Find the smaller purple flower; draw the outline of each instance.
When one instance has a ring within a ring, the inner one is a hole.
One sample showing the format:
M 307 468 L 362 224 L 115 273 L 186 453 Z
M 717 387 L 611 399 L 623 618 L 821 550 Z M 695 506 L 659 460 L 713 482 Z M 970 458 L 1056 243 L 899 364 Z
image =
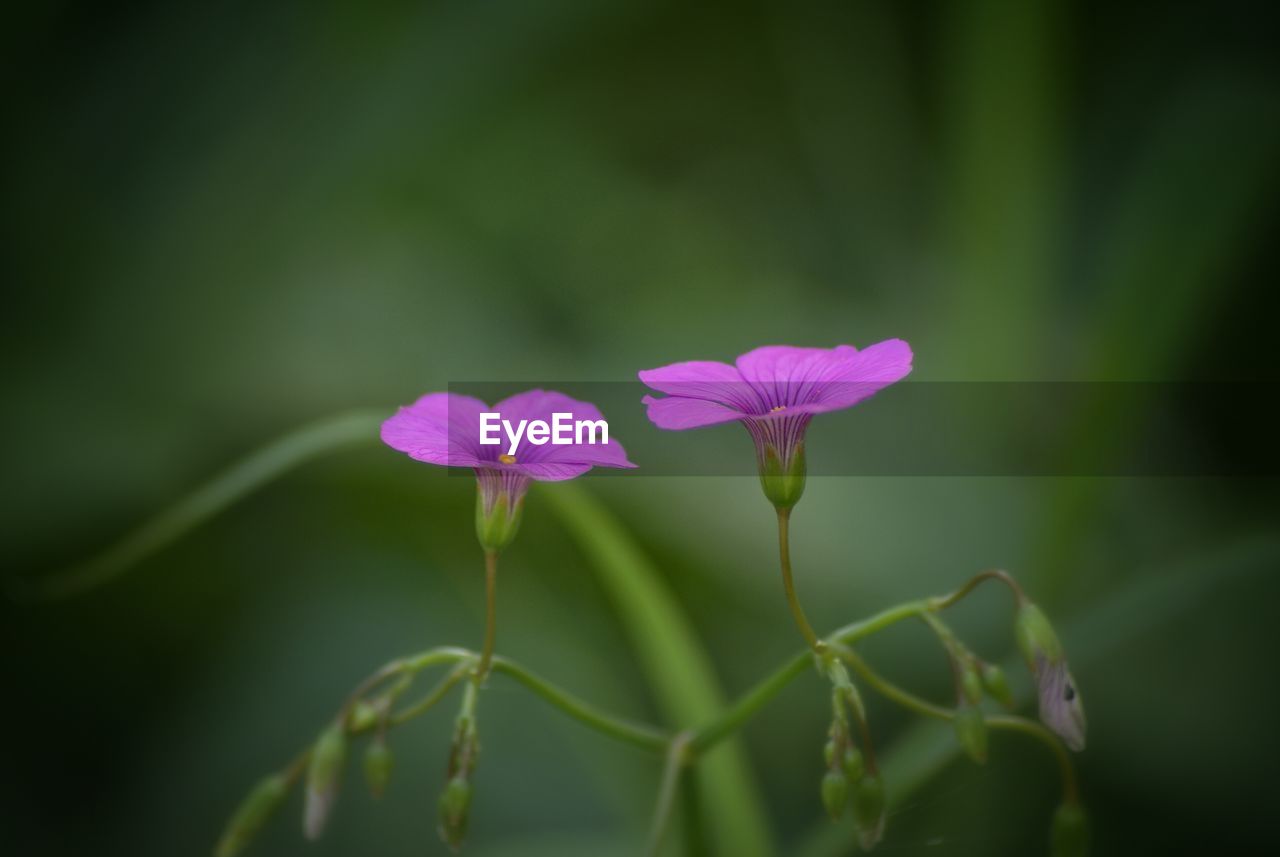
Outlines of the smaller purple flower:
M 859 350 L 848 344 L 829 349 L 766 345 L 739 356 L 733 365 L 712 361 L 690 361 L 638 372 L 640 380 L 666 397 L 644 396 L 650 420 L 660 428 L 678 431 L 737 420 L 743 423 L 754 439 L 762 483 L 767 497 L 781 510 L 794 506 L 804 490 L 805 472 L 804 434 L 814 414 L 849 408 L 910 373 L 913 354 L 907 342 L 894 338 Z
M 1039 607 L 1029 600 L 1021 597 L 1015 620 L 1015 635 L 1020 649 L 1037 683 L 1040 720 L 1050 729 L 1073 751 L 1081 751 L 1085 748 L 1087 724 L 1082 700 L 1076 683 L 1070 671 L 1065 651 L 1047 617 Z
M 389 446 L 417 460 L 438 465 L 473 469 L 478 480 L 477 531 L 484 550 L 497 552 L 510 543 L 519 526 L 524 497 L 531 481 L 562 481 L 580 476 L 595 466 L 633 468 L 622 446 L 613 437 L 574 435 L 574 443 L 534 445 L 525 432 L 512 449 L 508 438 L 499 431 L 499 444 L 481 444 L 481 413 L 495 413 L 514 426 L 541 421 L 551 425 L 556 414 L 569 414 L 568 421 L 604 421 L 596 406 L 574 399 L 562 393 L 535 389 L 512 396 L 491 407 L 478 399 L 453 393 L 428 393 L 382 423 L 381 438 Z

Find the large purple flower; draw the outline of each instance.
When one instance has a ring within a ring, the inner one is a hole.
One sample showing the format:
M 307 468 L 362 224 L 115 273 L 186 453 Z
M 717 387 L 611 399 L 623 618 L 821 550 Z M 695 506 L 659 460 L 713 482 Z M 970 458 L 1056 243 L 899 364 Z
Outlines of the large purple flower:
M 581 435 L 569 444 L 534 444 L 524 432 L 512 450 L 508 436 L 498 431 L 499 444 L 481 444 L 481 413 L 495 413 L 515 427 L 522 421 L 553 423 L 555 414 L 569 414 L 568 422 L 604 420 L 597 407 L 560 393 L 535 389 L 512 396 L 491 407 L 478 399 L 453 393 L 428 393 L 384 422 L 380 436 L 387 445 L 417 460 L 439 465 L 473 469 L 478 479 L 477 528 L 485 550 L 497 550 L 509 543 L 518 527 L 524 496 L 530 481 L 563 481 L 584 474 L 594 466 L 634 468 L 620 443 L 611 437 Z
M 848 344 L 829 349 L 766 345 L 739 356 L 733 365 L 712 361 L 690 361 L 638 372 L 640 380 L 666 397 L 644 396 L 650 420 L 660 428 L 674 430 L 697 428 L 736 420 L 743 422 L 755 441 L 762 482 L 769 499 L 781 508 L 790 508 L 799 499 L 804 487 L 804 433 L 814 414 L 849 408 L 911 372 L 912 351 L 906 342 L 895 338 L 859 350 Z

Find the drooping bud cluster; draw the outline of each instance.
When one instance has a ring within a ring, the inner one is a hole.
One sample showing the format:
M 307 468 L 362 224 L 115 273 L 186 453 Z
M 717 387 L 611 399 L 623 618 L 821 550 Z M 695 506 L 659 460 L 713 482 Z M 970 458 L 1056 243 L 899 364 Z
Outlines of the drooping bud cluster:
M 878 772 L 871 747 L 867 745 L 865 754 L 856 744 L 851 727 L 851 720 L 862 729 L 864 741 L 867 737 L 865 709 L 855 687 L 850 680 L 842 664 L 833 660 L 828 666 L 832 684 L 832 720 L 823 754 L 827 769 L 821 783 L 821 796 L 828 815 L 837 821 L 851 801 L 861 846 L 865 851 L 873 848 L 883 837 L 887 807 L 883 782 Z
M 446 786 L 438 804 L 439 822 L 438 830 L 442 840 L 455 851 L 460 847 L 466 835 L 473 789 L 471 779 L 479 752 L 478 736 L 474 711 L 476 690 L 475 683 L 469 683 L 466 688 L 462 708 L 456 721 L 446 773 Z

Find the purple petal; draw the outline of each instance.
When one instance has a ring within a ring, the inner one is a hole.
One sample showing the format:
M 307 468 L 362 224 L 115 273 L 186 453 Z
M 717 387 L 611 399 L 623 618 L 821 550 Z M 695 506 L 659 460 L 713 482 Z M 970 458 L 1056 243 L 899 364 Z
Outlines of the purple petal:
M 740 372 L 734 367 L 724 363 L 712 361 L 689 361 L 638 372 L 639 379 L 650 388 L 669 395 L 718 403 L 744 414 L 760 413 L 766 410 L 752 387 L 745 382 Z
M 1042 722 L 1058 735 L 1071 750 L 1079 752 L 1085 748 L 1086 721 L 1081 698 L 1064 658 L 1052 663 L 1041 656 L 1037 662 L 1036 676 L 1038 685 L 1039 711 Z
M 680 430 L 702 427 L 745 418 L 744 414 L 738 410 L 714 401 L 676 396 L 661 398 L 646 396 L 641 400 L 647 407 L 648 418 L 661 429 Z
M 636 466 L 627 459 L 625 448 L 610 434 L 608 443 L 599 443 L 600 433 L 595 434 L 596 442 L 590 444 L 584 431 L 583 443 L 555 444 L 549 441 L 539 446 L 528 442 L 527 427 L 514 452 L 517 467 L 543 465 L 549 467 L 524 471 L 534 478 L 543 481 L 558 481 L 579 475 L 594 466 L 632 468 Z M 497 403 L 492 410 L 515 426 L 522 420 L 541 420 L 552 426 L 555 413 L 568 413 L 571 426 L 581 420 L 604 421 L 603 416 L 596 406 L 555 391 L 532 390 L 512 396 Z M 484 448 L 495 457 L 508 451 L 509 444 L 504 431 L 502 444 Z
M 488 409 L 484 403 L 475 398 L 449 393 L 429 393 L 410 405 L 402 407 L 381 426 L 381 439 L 389 446 L 417 460 L 440 465 L 473 467 L 485 461 L 486 453 L 478 443 L 479 414 Z
M 905 341 L 895 339 L 873 345 L 862 351 L 848 345 L 841 345 L 831 349 L 767 346 L 755 349 L 738 358 L 737 365 L 743 376 L 764 400 L 770 411 L 781 409 L 803 413 L 817 413 L 849 407 L 910 373 L 912 353 Z
M 910 346 L 902 339 L 892 339 L 875 344 L 848 356 L 843 356 L 839 363 L 829 366 L 824 373 L 824 378 L 811 392 L 809 404 L 821 406 L 822 410 L 833 410 L 849 407 L 905 377 L 911 372 L 913 355 Z

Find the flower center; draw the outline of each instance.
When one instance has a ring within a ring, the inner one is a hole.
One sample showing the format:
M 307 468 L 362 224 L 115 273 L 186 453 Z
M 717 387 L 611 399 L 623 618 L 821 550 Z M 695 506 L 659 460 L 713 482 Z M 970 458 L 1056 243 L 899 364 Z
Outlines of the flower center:
M 509 454 L 500 454 L 498 458 L 500 462 L 508 464 L 512 464 L 516 463 L 516 456 Z
M 786 405 L 779 405 L 771 408 L 770 413 L 774 413 L 782 411 L 786 409 Z

